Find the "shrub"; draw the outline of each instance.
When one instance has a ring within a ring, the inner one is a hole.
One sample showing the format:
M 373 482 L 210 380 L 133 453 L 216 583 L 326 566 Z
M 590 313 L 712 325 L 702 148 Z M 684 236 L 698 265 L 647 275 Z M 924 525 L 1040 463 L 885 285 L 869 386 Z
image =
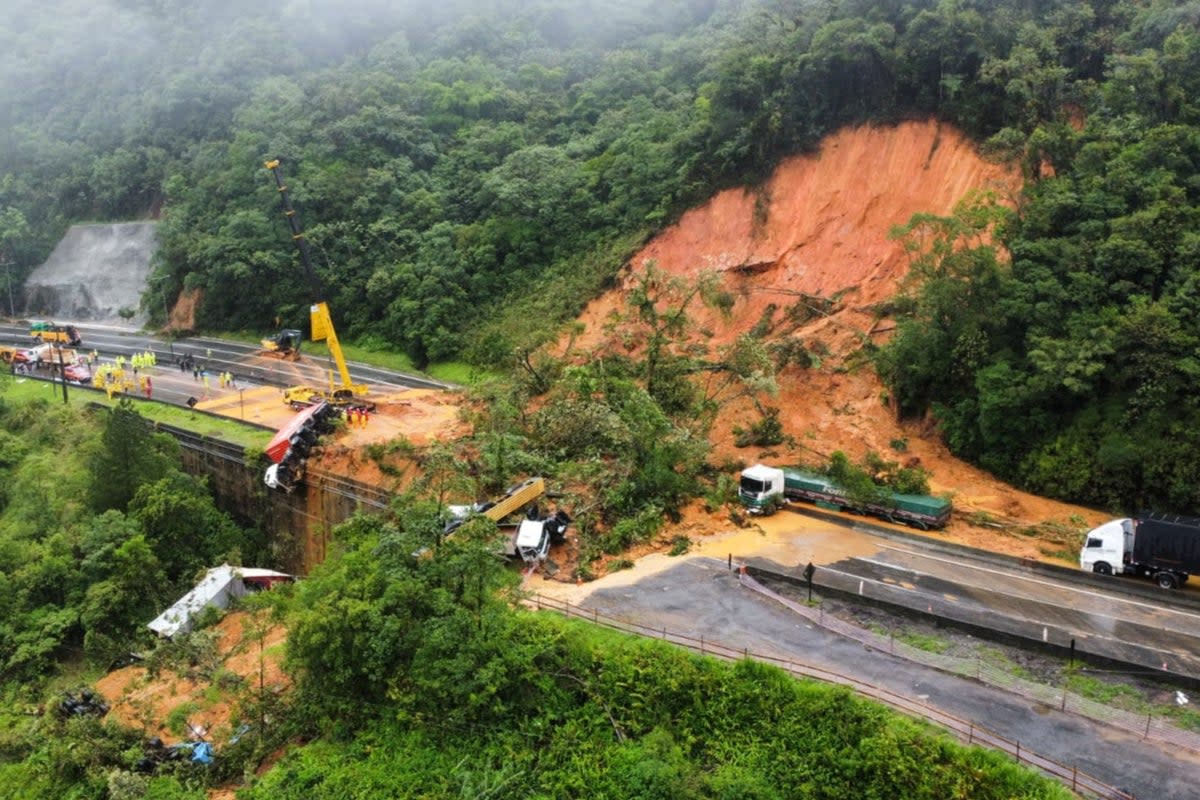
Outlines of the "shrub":
M 762 418 L 752 424 L 748 430 L 738 427 L 733 427 L 736 447 L 758 446 L 763 447 L 778 445 L 785 441 L 785 437 L 779 415 L 781 411 L 777 408 L 769 407 L 764 409 Z
M 732 476 L 727 472 L 718 475 L 713 487 L 704 495 L 704 504 L 707 511 L 711 513 L 724 506 L 737 502 L 737 483 Z M 741 466 L 735 469 L 740 470 Z
M 611 553 L 621 552 L 633 544 L 646 541 L 653 537 L 660 530 L 663 520 L 661 508 L 650 506 L 633 516 L 618 521 L 602 538 L 600 543 L 604 552 Z

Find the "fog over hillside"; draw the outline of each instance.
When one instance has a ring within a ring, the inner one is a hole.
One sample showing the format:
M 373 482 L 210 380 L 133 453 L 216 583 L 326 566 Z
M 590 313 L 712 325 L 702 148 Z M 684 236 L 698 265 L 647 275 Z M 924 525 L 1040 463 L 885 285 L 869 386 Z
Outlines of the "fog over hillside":
M 94 137 L 106 130 L 112 142 L 131 132 L 124 126 L 137 106 L 151 105 L 166 122 L 177 122 L 180 115 L 218 112 L 236 90 L 264 77 L 335 64 L 347 57 L 365 58 L 372 54 L 392 66 L 403 66 L 405 59 L 395 57 L 410 48 L 433 49 L 448 57 L 467 56 L 477 47 L 503 41 L 515 52 L 589 44 L 606 49 L 631 36 L 683 28 L 709 16 L 717 0 L 659 2 L 632 0 L 617 3 L 581 0 L 532 11 L 516 0 L 451 0 L 437 3 L 420 0 L 265 0 L 251 4 L 217 1 L 188 3 L 171 0 L 50 0 L 13 0 L 0 31 L 0 131 L 6 143 L 20 149 L 22 129 Z
M 338 157 L 353 150 L 363 131 L 340 120 L 358 113 L 373 114 L 394 131 L 449 103 L 475 104 L 476 83 L 492 92 L 505 84 L 507 114 L 518 118 L 540 110 L 512 104 L 517 91 L 550 86 L 559 92 L 601 69 L 611 49 L 650 36 L 686 30 L 711 17 L 719 0 L 519 2 L 515 0 L 453 0 L 437 3 L 414 0 L 266 0 L 253 4 L 215 0 L 187 3 L 176 0 L 13 0 L 0 29 L 0 256 L 17 284 L 47 258 L 72 224 L 160 219 L 171 202 L 168 186 L 193 187 L 233 161 L 248 182 L 227 193 L 251 204 L 262 217 L 255 224 L 263 232 L 271 205 L 249 196 L 255 169 L 268 154 L 292 159 L 316 138 L 332 138 Z M 227 155 L 247 128 L 267 140 Z M 445 140 L 423 151 L 428 158 L 446 149 L 452 131 L 440 130 Z M 361 97 L 351 99 L 346 84 L 370 82 Z M 160 285 L 174 297 L 184 278 Z M 223 202 L 206 219 L 219 226 Z M 227 195 L 226 181 L 207 195 Z M 327 136 L 340 123 L 348 129 Z

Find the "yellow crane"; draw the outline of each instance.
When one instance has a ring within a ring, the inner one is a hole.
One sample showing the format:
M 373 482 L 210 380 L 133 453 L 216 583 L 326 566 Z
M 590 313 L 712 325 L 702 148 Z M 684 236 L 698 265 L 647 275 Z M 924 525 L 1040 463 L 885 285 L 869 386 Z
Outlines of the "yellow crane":
M 338 372 L 340 383 L 335 383 L 331 370 L 327 389 L 304 386 L 290 387 L 284 391 L 284 401 L 294 406 L 306 406 L 321 400 L 327 401 L 336 406 L 344 406 L 361 404 L 356 398 L 367 394 L 370 388 L 364 384 L 356 384 L 352 380 L 338 340 L 327 303 L 320 298 L 322 293 L 319 281 L 311 261 L 306 240 L 293 207 L 283 178 L 279 158 L 264 162 L 264 166 L 272 172 L 292 234 L 301 255 L 301 259 L 314 296 L 314 301 L 310 308 L 311 337 L 313 341 L 325 340 Z

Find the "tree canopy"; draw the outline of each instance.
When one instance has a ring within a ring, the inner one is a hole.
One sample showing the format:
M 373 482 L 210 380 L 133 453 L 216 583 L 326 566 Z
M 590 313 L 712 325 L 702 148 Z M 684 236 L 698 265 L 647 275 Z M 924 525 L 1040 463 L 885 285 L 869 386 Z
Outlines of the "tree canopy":
M 491 368 L 516 365 L 606 284 L 644 237 L 717 188 L 760 180 L 783 157 L 811 148 L 838 126 L 930 115 L 956 124 L 1025 169 L 1029 182 L 1012 218 L 994 226 L 996 251 L 957 255 L 914 296 L 912 319 L 880 362 L 905 413 L 936 413 L 954 451 L 1036 491 L 1088 503 L 1198 511 L 1194 470 L 1186 456 L 1194 426 L 1192 289 L 1197 257 L 1195 193 L 1200 14 L 1193 4 L 1117 0 L 869 2 L 865 0 L 686 0 L 600 5 L 560 0 L 425 3 L 292 4 L 85 2 L 17 3 L 0 39 L 0 258 L 18 278 L 40 261 L 71 221 L 161 216 L 162 249 L 145 307 L 154 315 L 183 290 L 200 290 L 198 325 L 213 330 L 301 327 L 311 298 L 263 160 L 280 157 L 343 338 L 407 352 L 417 364 L 460 358 Z
M 152 433 L 144 420 L 127 404 L 80 417 L 76 408 L 46 401 L 8 403 L 0 396 L 0 480 L 5 489 L 0 505 L 0 550 L 5 556 L 0 572 L 0 683 L 22 680 L 28 693 L 53 676 L 58 663 L 83 658 L 102 667 L 151 638 L 145 624 L 191 587 L 197 574 L 225 559 L 253 561 L 263 556 L 258 539 L 217 510 L 204 484 L 181 471 L 175 441 Z M 64 451 L 79 457 L 62 458 Z

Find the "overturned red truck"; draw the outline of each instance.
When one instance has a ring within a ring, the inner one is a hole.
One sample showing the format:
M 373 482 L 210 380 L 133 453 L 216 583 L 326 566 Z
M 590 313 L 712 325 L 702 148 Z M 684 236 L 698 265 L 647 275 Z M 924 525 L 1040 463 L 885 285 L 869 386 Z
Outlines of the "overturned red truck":
M 264 481 L 268 487 L 292 492 L 303 477 L 306 461 L 312 448 L 320 437 L 333 431 L 333 421 L 341 412 L 323 400 L 302 410 L 278 431 L 266 448 L 267 457 L 273 462 L 265 471 Z

